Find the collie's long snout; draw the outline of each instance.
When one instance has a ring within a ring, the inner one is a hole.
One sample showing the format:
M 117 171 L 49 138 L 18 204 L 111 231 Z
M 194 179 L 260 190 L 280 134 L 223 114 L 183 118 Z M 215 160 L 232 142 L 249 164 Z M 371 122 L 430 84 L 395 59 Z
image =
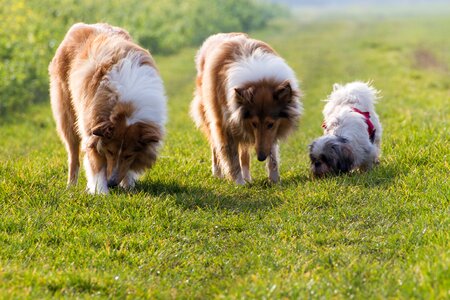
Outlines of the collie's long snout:
M 257 157 L 260 162 L 261 160 L 261 162 L 266 160 L 267 156 L 264 152 L 260 151 L 257 152 Z

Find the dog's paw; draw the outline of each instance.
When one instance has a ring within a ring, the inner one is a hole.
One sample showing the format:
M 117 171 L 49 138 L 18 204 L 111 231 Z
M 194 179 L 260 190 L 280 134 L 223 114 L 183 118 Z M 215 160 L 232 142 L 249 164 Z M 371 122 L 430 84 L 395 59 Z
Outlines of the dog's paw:
M 246 180 L 241 176 L 239 176 L 233 181 L 238 185 L 244 185 L 246 184 Z
M 106 195 L 110 192 L 109 191 L 107 187 L 89 187 L 89 185 L 86 189 L 87 192 L 92 195 Z
M 269 181 L 272 183 L 278 183 L 280 182 L 280 178 L 279 174 L 271 174 L 269 177 Z
M 248 169 L 244 168 L 242 170 L 242 176 L 245 181 L 246 182 L 250 183 L 252 182 L 252 178 Z
M 212 173 L 214 177 L 219 178 L 224 178 L 224 177 L 219 166 L 217 165 L 213 165 L 212 169 Z
M 125 179 L 118 185 L 122 188 L 126 190 L 131 190 L 135 188 L 136 182 L 134 179 Z

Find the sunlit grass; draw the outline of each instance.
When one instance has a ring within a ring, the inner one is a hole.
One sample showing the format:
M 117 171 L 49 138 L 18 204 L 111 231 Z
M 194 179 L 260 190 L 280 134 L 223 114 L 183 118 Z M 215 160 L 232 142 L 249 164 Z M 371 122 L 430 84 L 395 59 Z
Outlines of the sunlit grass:
M 186 49 L 175 56 L 155 57 L 166 84 L 170 108 L 167 138 L 157 165 L 145 175 L 134 193 L 115 191 L 107 197 L 87 195 L 84 191 L 86 181 L 83 175 L 77 187 L 66 190 L 66 153 L 56 134 L 48 103 L 9 118 L 0 128 L 0 296 L 20 298 L 71 297 L 155 298 L 356 298 L 448 298 L 450 289 L 449 196 L 449 143 L 450 96 L 448 18 L 421 18 L 410 19 L 361 20 L 357 21 L 342 20 L 306 22 L 292 20 L 276 22 L 268 30 L 254 34 L 271 44 L 295 70 L 303 86 L 305 114 L 299 129 L 281 148 L 281 185 L 268 185 L 263 166 L 253 158 L 254 183 L 243 188 L 214 178 L 210 175 L 209 147 L 188 116 L 188 108 L 193 92 L 195 72 L 193 61 L 195 49 Z M 335 82 L 355 80 L 372 80 L 383 96 L 377 108 L 384 130 L 382 163 L 371 172 L 312 181 L 308 172 L 307 144 L 320 134 L 322 102 Z M 418 48 L 428 52 L 439 64 L 418 64 L 416 55 Z

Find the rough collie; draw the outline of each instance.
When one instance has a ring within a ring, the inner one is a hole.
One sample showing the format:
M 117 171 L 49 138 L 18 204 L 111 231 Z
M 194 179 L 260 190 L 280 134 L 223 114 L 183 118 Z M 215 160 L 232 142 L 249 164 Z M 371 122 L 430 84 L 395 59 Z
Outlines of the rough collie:
M 378 93 L 370 84 L 356 81 L 345 85 L 335 84 L 323 111 L 324 119 L 322 126 L 324 130 L 324 135 L 316 140 L 309 146 L 311 165 L 311 171 L 315 176 L 320 177 L 329 174 L 345 173 L 355 169 L 367 170 L 379 162 L 382 128 L 378 116 L 374 108 Z
M 80 148 L 85 153 L 84 164 L 87 177 L 87 190 L 91 193 L 108 193 L 108 188 L 119 185 L 124 188 L 132 188 L 139 175 L 156 161 L 158 149 L 164 134 L 164 126 L 166 118 L 166 99 L 163 84 L 153 59 L 149 52 L 135 44 L 125 30 L 105 24 L 88 25 L 79 23 L 71 27 L 58 49 L 49 67 L 51 104 L 58 132 L 66 147 L 69 162 L 68 185 L 76 184 L 79 170 L 79 156 Z
M 278 141 L 286 137 L 297 125 L 302 109 L 299 99 L 300 93 L 294 72 L 278 54 L 266 43 L 253 39 L 242 33 L 224 33 L 211 36 L 203 44 L 196 56 L 197 75 L 195 96 L 191 105 L 191 115 L 197 125 L 206 136 L 210 144 L 212 153 L 212 174 L 218 177 L 228 176 L 238 184 L 251 181 L 250 170 L 250 147 L 255 147 L 258 160 L 263 162 L 268 157 L 266 164 L 269 178 L 273 183 L 279 181 L 279 154 Z

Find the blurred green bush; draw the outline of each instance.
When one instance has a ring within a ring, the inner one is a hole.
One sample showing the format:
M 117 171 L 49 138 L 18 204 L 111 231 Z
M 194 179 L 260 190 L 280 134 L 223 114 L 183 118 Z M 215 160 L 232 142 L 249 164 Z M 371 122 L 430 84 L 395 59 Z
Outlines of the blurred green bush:
M 48 83 L 47 66 L 64 35 L 72 24 L 78 22 L 92 23 L 105 22 L 127 29 L 136 41 L 154 54 L 164 55 L 173 53 L 183 47 L 198 45 L 209 35 L 217 32 L 246 31 L 264 27 L 268 20 L 281 11 L 270 4 L 254 0 L 156 0 L 152 1 L 128 0 L 93 1 L 89 0 L 0 0 L 0 19 L 2 23 L 0 29 L 0 117 L 10 112 L 24 108 L 30 104 L 48 99 Z

